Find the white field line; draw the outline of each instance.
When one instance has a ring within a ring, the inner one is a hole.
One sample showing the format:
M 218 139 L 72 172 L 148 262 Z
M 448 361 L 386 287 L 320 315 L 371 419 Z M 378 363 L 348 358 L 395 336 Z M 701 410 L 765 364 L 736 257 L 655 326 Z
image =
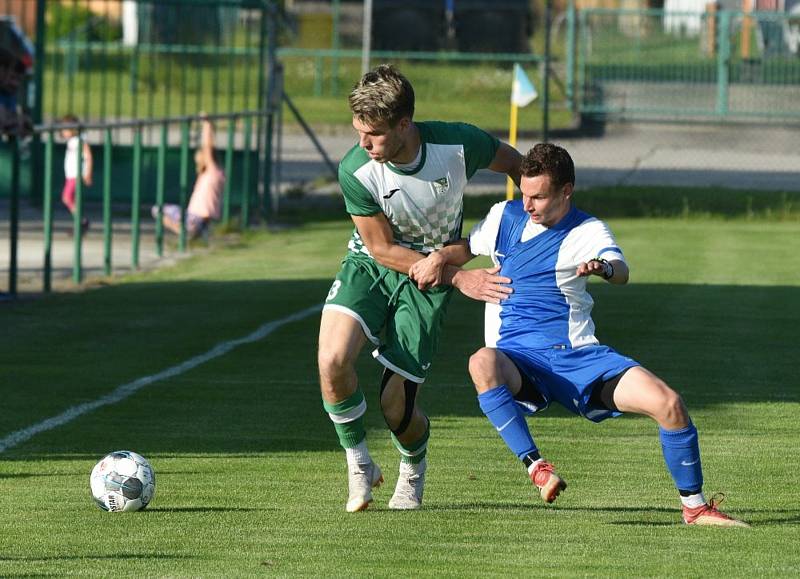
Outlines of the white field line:
M 303 319 L 322 310 L 322 303 L 289 315 L 281 319 L 266 323 L 247 336 L 219 343 L 206 352 L 153 375 L 145 376 L 120 386 L 111 392 L 95 400 L 74 406 L 57 415 L 10 434 L 0 440 L 0 453 L 25 442 L 37 434 L 62 426 L 87 413 L 108 405 L 116 404 L 129 397 L 141 389 L 156 382 L 177 376 L 220 356 L 224 355 L 239 346 L 259 341 L 286 324 Z

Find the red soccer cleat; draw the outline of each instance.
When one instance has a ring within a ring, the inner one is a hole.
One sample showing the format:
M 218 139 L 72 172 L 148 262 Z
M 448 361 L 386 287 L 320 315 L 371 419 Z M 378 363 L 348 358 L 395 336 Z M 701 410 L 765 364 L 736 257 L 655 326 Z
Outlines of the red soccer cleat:
M 750 527 L 747 523 L 733 518 L 718 510 L 718 506 L 724 501 L 725 496 L 722 492 L 714 495 L 709 503 L 695 508 L 683 507 L 683 519 L 686 525 L 711 526 L 738 527 Z
M 534 468 L 530 473 L 530 477 L 534 485 L 539 488 L 542 499 L 547 503 L 552 503 L 563 489 L 564 491 L 567 486 L 566 482 L 555 473 L 553 465 L 543 460 L 536 462 Z

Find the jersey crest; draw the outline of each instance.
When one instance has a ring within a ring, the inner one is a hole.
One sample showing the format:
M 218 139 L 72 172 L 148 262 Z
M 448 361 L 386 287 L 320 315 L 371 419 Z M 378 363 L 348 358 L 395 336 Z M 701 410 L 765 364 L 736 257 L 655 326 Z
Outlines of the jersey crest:
M 445 176 L 432 182 L 433 187 L 437 194 L 442 195 L 446 193 L 449 189 L 450 185 L 448 178 Z

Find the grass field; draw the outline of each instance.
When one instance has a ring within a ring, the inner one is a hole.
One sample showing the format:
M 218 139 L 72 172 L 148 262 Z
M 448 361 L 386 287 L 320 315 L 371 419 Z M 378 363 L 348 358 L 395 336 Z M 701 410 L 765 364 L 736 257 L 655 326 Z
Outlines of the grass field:
M 315 222 L 276 233 L 257 233 L 170 269 L 134 276 L 100 289 L 0 305 L 0 448 L 0 576 L 440 576 L 613 576 L 738 577 L 799 575 L 800 488 L 796 481 L 800 458 L 796 416 L 800 406 L 796 335 L 800 319 L 800 278 L 796 267 L 800 238 L 797 220 L 614 218 L 610 222 L 630 262 L 633 280 L 625 288 L 593 284 L 599 338 L 643 362 L 682 393 L 700 430 L 707 492 L 726 491 L 728 512 L 753 524 L 751 529 L 689 528 L 681 525 L 677 498 L 661 458 L 655 425 L 646 419 L 626 417 L 594 426 L 555 407 L 530 421 L 538 444 L 570 485 L 553 507 L 542 504 L 518 463 L 480 413 L 466 371 L 466 357 L 481 344 L 481 306 L 457 295 L 452 304 L 445 337 L 421 401 L 433 419 L 424 510 L 394 513 L 385 507 L 396 479 L 397 455 L 382 425 L 377 403 L 378 366 L 366 352 L 359 363 L 370 407 L 367 416 L 371 449 L 388 477 L 371 510 L 353 515 L 345 514 L 346 478 L 343 455 L 319 400 L 315 358 L 317 314 L 281 326 L 260 341 L 242 345 L 174 377 L 153 382 L 119 404 L 105 406 L 10 446 L 11 435 L 140 378 L 154 375 L 277 320 L 322 302 L 351 230 L 346 221 Z M 132 449 L 149 458 L 157 473 L 157 495 L 146 512 L 117 515 L 99 511 L 89 496 L 88 479 L 93 463 L 110 450 Z

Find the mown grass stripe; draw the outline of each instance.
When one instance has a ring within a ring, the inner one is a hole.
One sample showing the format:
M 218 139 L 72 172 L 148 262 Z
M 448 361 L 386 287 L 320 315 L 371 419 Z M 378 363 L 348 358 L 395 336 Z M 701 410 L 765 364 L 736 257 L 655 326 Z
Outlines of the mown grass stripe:
M 155 374 L 142 377 L 118 387 L 110 393 L 92 401 L 71 407 L 59 414 L 20 430 L 14 432 L 0 440 L 0 454 L 27 441 L 37 434 L 62 426 L 83 415 L 102 407 L 118 403 L 126 399 L 141 389 L 156 382 L 180 375 L 215 358 L 222 356 L 239 346 L 259 341 L 286 324 L 303 319 L 322 310 L 322 304 L 317 304 L 280 319 L 266 323 L 247 336 L 219 343 L 206 352 Z

